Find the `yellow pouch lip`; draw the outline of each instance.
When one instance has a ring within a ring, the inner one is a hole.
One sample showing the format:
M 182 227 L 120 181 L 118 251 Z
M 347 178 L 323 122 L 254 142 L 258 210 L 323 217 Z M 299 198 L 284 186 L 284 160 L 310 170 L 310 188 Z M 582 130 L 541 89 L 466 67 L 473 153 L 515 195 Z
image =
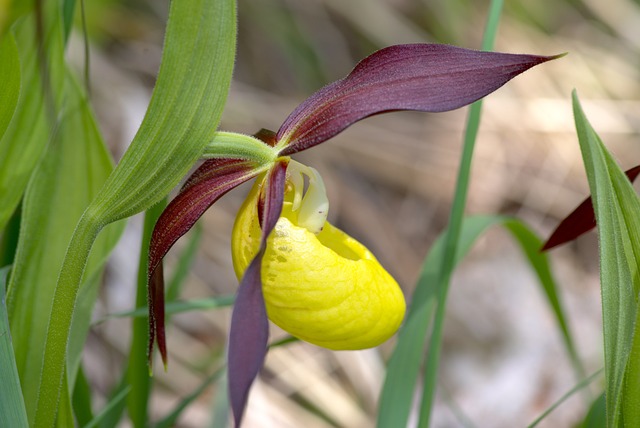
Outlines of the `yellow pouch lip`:
M 316 235 L 304 228 L 296 225 L 297 217 L 290 200 L 285 199 L 282 215 L 269 239 L 262 263 L 263 292 L 269 318 L 277 325 L 293 335 L 308 342 L 331 349 L 361 349 L 376 346 L 389 338 L 401 324 L 405 310 L 404 298 L 398 285 L 366 247 L 339 229 L 326 222 L 321 232 Z M 232 254 L 236 275 L 240 278 L 258 250 L 261 231 L 257 219 L 257 200 L 261 185 L 257 182 L 239 211 L 234 227 L 232 239 Z

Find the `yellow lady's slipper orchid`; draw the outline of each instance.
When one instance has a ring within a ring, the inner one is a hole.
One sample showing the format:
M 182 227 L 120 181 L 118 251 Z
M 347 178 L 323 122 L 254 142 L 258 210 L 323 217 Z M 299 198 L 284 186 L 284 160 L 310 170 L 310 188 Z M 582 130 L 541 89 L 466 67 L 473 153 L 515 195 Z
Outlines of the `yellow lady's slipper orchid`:
M 282 213 L 274 231 L 267 240 L 267 248 L 262 261 L 262 285 L 268 317 L 282 329 L 303 340 L 327 348 L 337 350 L 349 350 L 373 347 L 385 341 L 400 327 L 405 311 L 405 301 L 400 288 L 396 282 L 384 269 L 369 250 L 350 236 L 325 221 L 321 231 L 316 234 L 299 224 L 300 207 L 295 207 L 294 199 L 296 191 L 289 179 Z M 258 218 L 257 201 L 261 181 L 257 180 L 237 216 L 232 235 L 232 255 L 236 274 L 240 279 L 259 250 L 261 231 Z

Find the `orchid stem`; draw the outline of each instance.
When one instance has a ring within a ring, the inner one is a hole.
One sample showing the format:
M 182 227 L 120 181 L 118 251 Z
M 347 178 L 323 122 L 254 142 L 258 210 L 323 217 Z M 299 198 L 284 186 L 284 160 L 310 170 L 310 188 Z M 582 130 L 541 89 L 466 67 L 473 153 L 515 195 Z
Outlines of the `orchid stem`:
M 473 154 L 480 123 L 482 101 L 480 100 L 470 106 L 467 122 L 463 149 L 457 179 L 455 193 L 445 240 L 445 248 L 437 284 L 438 296 L 438 303 L 429 345 L 432 350 L 426 365 L 422 400 L 420 410 L 419 427 L 428 428 L 436 389 L 437 375 L 442 344 L 442 335 L 447 293 L 450 285 L 466 205 Z M 482 43 L 482 50 L 488 51 L 492 50 L 496 36 L 498 24 L 504 0 L 492 0 Z

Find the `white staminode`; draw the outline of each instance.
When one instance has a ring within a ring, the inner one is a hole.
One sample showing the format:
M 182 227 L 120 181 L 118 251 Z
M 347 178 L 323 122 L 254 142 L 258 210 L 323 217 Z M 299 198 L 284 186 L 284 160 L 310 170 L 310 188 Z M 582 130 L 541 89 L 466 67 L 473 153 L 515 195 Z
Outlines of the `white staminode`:
M 307 229 L 314 234 L 321 233 L 328 214 L 329 204 L 324 183 L 318 171 L 311 167 L 306 166 L 291 159 L 288 169 L 289 180 L 294 189 L 294 197 L 292 209 L 298 212 L 298 225 Z M 304 180 L 303 175 L 308 178 L 308 185 L 306 191 L 303 196 L 304 184 Z

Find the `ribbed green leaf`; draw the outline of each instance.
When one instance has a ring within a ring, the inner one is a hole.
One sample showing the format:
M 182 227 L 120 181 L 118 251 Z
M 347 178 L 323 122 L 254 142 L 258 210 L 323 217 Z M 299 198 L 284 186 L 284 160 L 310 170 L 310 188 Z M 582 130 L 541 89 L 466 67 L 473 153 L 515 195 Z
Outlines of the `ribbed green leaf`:
M 396 347 L 389 362 L 379 405 L 378 427 L 407 426 L 415 389 L 425 357 L 425 346 L 429 333 L 432 340 L 443 327 L 442 323 L 437 322 L 436 311 L 445 311 L 445 305 L 448 288 L 440 289 L 436 286 L 445 248 L 446 231 L 435 242 L 423 264 L 422 270 L 405 322 L 400 331 Z M 464 219 L 452 268 L 456 266 L 464 257 L 481 234 L 492 226 L 501 225 L 509 231 L 519 244 L 538 278 L 542 289 L 556 318 L 569 355 L 581 374 L 581 370 L 559 296 L 545 254 L 538 251 L 542 242 L 526 225 L 517 219 L 501 216 L 475 216 Z M 428 348 L 426 359 L 433 358 L 434 347 L 432 342 Z
M 0 77 L 1 75 L 4 83 L 0 87 L 0 100 L 3 100 L 0 104 L 0 139 L 3 136 L 15 111 L 20 93 L 20 62 L 16 42 L 13 34 L 7 34 L 0 44 Z
M 0 269 L 0 386 L 2 384 L 0 398 L 0 426 L 5 427 L 14 427 L 19 428 L 28 427 L 27 417 L 13 350 L 5 300 L 5 291 L 6 277 L 11 267 L 7 266 Z
M 606 414 L 608 427 L 622 426 L 623 422 L 634 424 L 640 421 L 640 349 L 637 318 L 637 300 L 640 282 L 638 271 L 640 259 L 640 200 L 628 180 L 589 123 L 580 105 L 577 95 L 574 90 L 573 104 L 576 127 L 595 210 L 600 247 L 600 276 L 601 282 L 604 337 Z
M 48 374 L 41 372 L 44 352 L 44 342 L 48 331 L 57 274 L 61 268 L 68 245 L 78 220 L 113 168 L 112 162 L 101 138 L 90 110 L 76 82 L 69 76 L 67 80 L 65 106 L 54 138 L 28 186 L 23 205 L 20 238 L 9 287 L 9 316 L 15 341 L 14 347 L 29 419 L 33 423 L 40 379 Z M 90 317 L 96 295 L 100 267 L 119 236 L 120 224 L 105 230 L 94 249 L 88 264 L 86 285 L 81 289 L 74 320 L 73 334 L 68 356 L 70 385 L 74 385 L 75 373 L 90 321 Z
M 43 48 L 39 50 L 36 37 L 35 20 L 32 16 L 21 21 L 14 28 L 14 34 L 20 57 L 20 66 L 21 90 L 16 108 L 9 124 L 0 141 L 0 230 L 4 229 L 5 225 L 21 199 L 29 179 L 50 137 L 50 129 L 55 108 L 59 106 L 64 82 L 63 45 L 59 20 L 55 19 L 56 14 L 52 12 L 50 19 L 45 20 L 45 36 Z M 55 9 L 56 1 L 46 2 L 48 12 Z M 42 72 L 45 66 L 47 70 L 46 79 Z M 40 50 L 44 55 L 38 56 Z
M 202 153 L 206 145 L 214 136 L 228 92 L 235 55 L 235 0 L 181 0 L 171 2 L 162 62 L 151 102 L 142 124 L 131 145 L 99 194 L 80 220 L 72 237 L 54 295 L 55 310 L 51 314 L 45 348 L 43 371 L 48 375 L 42 377 L 39 388 L 35 427 L 49 427 L 55 418 L 66 356 L 66 350 L 78 292 L 83 276 L 87 257 L 99 232 L 106 224 L 147 209 L 162 199 L 176 185 Z

